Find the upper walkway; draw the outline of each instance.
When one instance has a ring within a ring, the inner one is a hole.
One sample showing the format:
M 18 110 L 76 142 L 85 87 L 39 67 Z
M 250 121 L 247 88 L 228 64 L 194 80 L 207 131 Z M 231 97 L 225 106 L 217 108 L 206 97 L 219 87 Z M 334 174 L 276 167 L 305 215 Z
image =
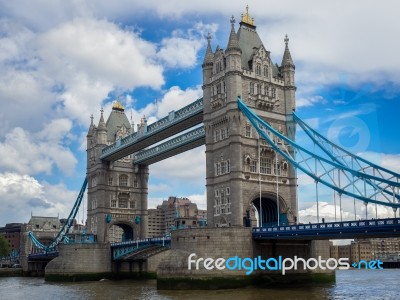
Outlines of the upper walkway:
M 125 157 L 133 153 L 135 153 L 149 146 L 157 143 L 165 139 L 173 136 L 194 126 L 201 124 L 203 121 L 203 98 L 201 98 L 179 110 L 170 112 L 169 115 L 149 125 L 145 125 L 139 131 L 127 136 L 104 148 L 100 157 L 102 160 L 109 161 L 114 161 Z
M 252 229 L 253 239 L 259 240 L 268 239 L 309 239 L 313 240 L 324 239 L 341 239 L 385 237 L 393 237 L 400 236 L 400 218 L 391 218 L 389 219 L 379 219 L 352 221 L 334 222 L 309 224 L 287 225 L 264 227 L 257 227 Z

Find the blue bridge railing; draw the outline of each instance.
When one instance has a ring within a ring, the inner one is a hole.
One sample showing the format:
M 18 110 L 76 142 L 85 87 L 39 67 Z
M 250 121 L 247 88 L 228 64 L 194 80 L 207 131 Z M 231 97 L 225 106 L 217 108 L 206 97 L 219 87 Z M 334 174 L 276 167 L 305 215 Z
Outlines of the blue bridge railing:
M 354 221 L 332 222 L 325 223 L 305 224 L 264 227 L 257 227 L 252 229 L 252 234 L 254 239 L 301 239 L 305 238 L 314 239 L 339 239 L 346 238 L 369 237 L 377 237 L 385 235 L 385 237 L 396 236 L 400 236 L 400 218 L 391 218 L 389 219 L 378 219 Z
M 112 256 L 113 260 L 117 260 L 127 255 L 147 249 L 156 246 L 165 247 L 169 247 L 171 241 L 171 237 L 157 237 L 155 238 L 150 238 L 138 240 L 115 243 L 111 244 Z

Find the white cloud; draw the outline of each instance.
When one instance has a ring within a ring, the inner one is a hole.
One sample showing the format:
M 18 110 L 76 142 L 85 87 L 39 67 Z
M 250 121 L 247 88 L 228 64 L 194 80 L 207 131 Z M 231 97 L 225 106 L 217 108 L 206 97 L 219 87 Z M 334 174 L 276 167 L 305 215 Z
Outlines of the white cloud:
M 165 38 L 161 41 L 161 48 L 158 53 L 158 57 L 165 62 L 168 67 L 175 68 L 188 68 L 193 67 L 198 63 L 197 58 L 199 50 L 205 46 L 206 42 L 205 35 L 207 31 L 211 34 L 215 33 L 217 29 L 217 24 L 209 24 L 197 23 L 190 29 L 185 33 L 180 30 L 173 31 L 171 37 Z
M 108 94 L 115 89 L 120 88 L 128 90 L 141 86 L 148 86 L 154 88 L 160 88 L 164 83 L 163 68 L 154 61 L 156 53 L 155 45 L 142 39 L 137 32 L 119 28 L 116 24 L 104 20 L 86 19 L 76 19 L 42 34 L 37 41 L 40 55 L 43 59 L 43 69 L 46 74 L 51 74 L 55 81 L 61 83 L 63 87 L 60 97 L 67 113 L 73 117 L 77 117 L 82 121 L 86 121 L 89 114 L 93 110 L 93 106 L 98 107 L 102 100 L 106 98 Z
M 47 126 L 39 134 L 33 134 L 21 128 L 17 127 L 6 134 L 3 142 L 0 142 L 0 166 L 1 170 L 12 171 L 24 174 L 37 174 L 42 173 L 51 174 L 53 167 L 57 167 L 63 174 L 71 175 L 75 168 L 77 161 L 71 150 L 63 145 L 60 140 L 66 136 L 71 128 L 71 124 L 69 120 L 61 119 L 63 120 L 55 120 Z
M 195 194 L 187 196 L 187 198 L 191 200 L 192 203 L 196 203 L 199 210 L 200 209 L 207 209 L 207 202 L 206 191 L 205 189 L 203 194 Z
M 0 203 L 2 207 L 0 211 L 0 220 L 4 223 L 19 222 L 24 223 L 28 222 L 31 214 L 42 216 L 55 216 L 60 215 L 60 218 L 67 217 L 77 196 L 77 192 L 68 190 L 63 184 L 51 185 L 45 182 L 40 184 L 35 178 L 28 175 L 23 175 L 15 173 L 6 172 L 0 174 Z
M 162 161 L 150 166 L 151 176 L 160 180 L 169 180 L 173 181 L 180 180 L 192 185 L 194 184 L 199 185 L 205 186 L 205 147 L 201 146 L 190 151 L 185 152 Z

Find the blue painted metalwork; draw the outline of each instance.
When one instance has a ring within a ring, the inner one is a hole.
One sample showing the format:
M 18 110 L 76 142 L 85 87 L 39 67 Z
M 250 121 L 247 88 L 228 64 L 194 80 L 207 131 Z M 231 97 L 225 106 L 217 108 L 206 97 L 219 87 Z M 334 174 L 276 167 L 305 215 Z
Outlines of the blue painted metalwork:
M 113 260 L 117 260 L 121 259 L 126 256 L 143 250 L 155 246 L 165 247 L 169 247 L 171 241 L 171 237 L 159 237 L 155 238 L 150 238 L 132 241 L 123 242 L 115 243 L 111 244 L 111 248 L 112 252 Z
M 37 248 L 46 251 L 44 252 L 54 251 L 59 243 L 63 240 L 65 236 L 69 231 L 73 224 L 75 218 L 78 211 L 84 195 L 86 189 L 87 183 L 87 176 L 84 181 L 78 196 L 72 209 L 66 221 L 61 229 L 58 233 L 54 240 L 48 245 L 43 244 L 35 237 L 34 233 L 30 231 L 28 235 L 32 242 Z
M 28 257 L 28 261 L 49 261 L 55 258 L 56 256 L 57 258 L 59 254 L 58 250 L 54 250 L 50 251 L 46 251 L 34 253 L 29 254 Z
M 369 161 L 346 150 L 330 141 L 313 129 L 303 121 L 293 112 L 293 119 L 304 131 L 312 141 L 316 145 L 332 160 L 351 168 L 363 173 L 367 172 L 372 175 L 398 183 L 400 182 L 400 175 L 390 170 L 377 165 Z M 399 191 L 397 194 L 387 189 L 388 185 L 376 184 L 368 179 L 366 182 L 377 189 L 379 189 L 388 195 L 396 198 L 400 200 Z M 360 179 L 355 177 L 354 181 L 358 181 Z
M 281 226 L 257 227 L 252 229 L 252 235 L 254 239 L 335 239 L 339 239 L 361 237 L 376 237 L 383 236 L 387 237 L 400 235 L 400 218 L 391 218 L 389 219 L 378 219 L 354 221 L 334 222 L 309 224 L 289 225 Z
M 136 164 L 149 164 L 149 162 L 153 163 L 158 161 L 157 157 L 160 158 L 177 149 L 182 149 L 186 146 L 192 144 L 196 147 L 205 144 L 205 132 L 204 127 L 199 127 L 195 129 L 178 136 L 158 145 L 148 149 L 138 152 L 135 156 L 134 160 Z
M 318 155 L 302 147 L 276 130 L 269 124 L 259 117 L 244 104 L 240 98 L 238 98 L 238 104 L 239 108 L 248 119 L 258 132 L 269 144 L 276 152 L 287 160 L 295 167 L 299 169 L 316 181 L 336 191 L 341 195 L 343 194 L 368 203 L 374 203 L 391 207 L 395 209 L 400 208 L 400 203 L 394 199 L 390 199 L 385 195 L 388 193 L 399 194 L 400 183 L 392 180 L 363 172 L 363 170 L 354 170 L 348 166 Z M 303 160 L 296 161 L 294 154 L 294 153 Z M 357 177 L 358 181 L 356 185 L 352 179 Z M 337 181 L 335 175 L 336 173 L 341 178 Z M 318 164 L 318 170 L 311 167 Z M 377 195 L 382 197 L 376 200 Z M 365 188 L 368 184 L 369 188 Z
M 116 154 L 122 150 L 127 148 L 148 138 L 166 130 L 171 127 L 191 118 L 195 116 L 200 116 L 199 121 L 187 128 L 182 129 L 184 130 L 187 129 L 202 122 L 203 104 L 203 98 L 201 98 L 177 111 L 171 112 L 168 116 L 161 119 L 147 126 L 143 132 L 136 132 L 128 136 L 116 141 L 116 142 L 104 148 L 100 157 L 101 159 L 106 160 L 112 155 Z M 146 144 L 143 148 L 155 143 L 150 141 L 149 145 Z

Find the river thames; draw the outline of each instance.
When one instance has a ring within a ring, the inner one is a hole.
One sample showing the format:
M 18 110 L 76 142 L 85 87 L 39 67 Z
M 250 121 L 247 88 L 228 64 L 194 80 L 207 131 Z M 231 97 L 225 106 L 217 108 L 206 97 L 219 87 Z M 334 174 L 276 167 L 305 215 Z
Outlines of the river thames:
M 394 299 L 400 299 L 400 287 L 399 283 L 400 269 L 387 269 L 383 270 L 356 270 L 336 271 L 336 283 L 332 284 L 311 287 L 293 288 L 289 287 L 276 289 L 249 288 L 232 290 L 196 291 L 157 291 L 155 280 L 141 281 L 126 280 L 122 281 L 108 281 L 73 283 L 46 283 L 43 278 L 12 277 L 6 278 L 0 278 L 0 299 L 6 300 L 11 299 L 111 299 L 153 299 L 157 300 L 176 299 L 196 299 L 203 300 L 230 299 L 246 300 L 253 299 L 304 299 L 308 300 L 321 299 L 357 299 L 368 300 L 383 299 L 387 300 Z

